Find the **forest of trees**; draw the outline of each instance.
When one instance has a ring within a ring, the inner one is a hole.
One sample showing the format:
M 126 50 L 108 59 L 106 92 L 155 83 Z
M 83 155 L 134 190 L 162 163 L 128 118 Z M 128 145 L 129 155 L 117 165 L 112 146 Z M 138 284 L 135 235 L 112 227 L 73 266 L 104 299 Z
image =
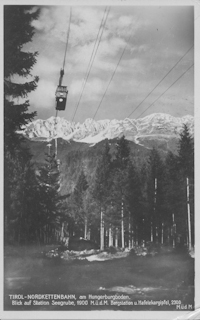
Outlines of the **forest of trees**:
M 37 88 L 38 77 L 31 76 L 31 69 L 36 62 L 37 52 L 32 53 L 23 50 L 23 46 L 31 40 L 34 34 L 34 29 L 31 25 L 32 20 L 37 19 L 39 11 L 31 12 L 32 7 L 26 6 L 4 6 L 4 231 L 5 241 L 9 241 L 10 236 L 19 243 L 29 234 L 28 226 L 34 209 L 29 205 L 32 201 L 35 195 L 35 188 L 32 183 L 32 179 L 35 175 L 31 161 L 32 157 L 29 150 L 25 145 L 24 138 L 15 132 L 24 125 L 30 122 L 36 114 L 34 113 L 28 113 L 29 101 L 26 99 L 29 93 Z M 22 83 L 16 80 L 19 78 L 26 79 Z M 26 81 L 28 77 L 31 81 Z M 31 181 L 30 186 L 28 181 Z
M 123 137 L 117 140 L 116 145 L 116 151 L 114 157 L 111 157 L 109 141 L 106 141 L 104 151 L 99 159 L 95 173 L 95 178 L 89 187 L 87 184 L 87 178 L 82 171 L 75 187 L 74 191 L 68 199 L 67 204 L 67 210 L 73 217 L 73 221 L 74 225 L 68 223 L 66 218 L 66 233 L 68 236 L 77 235 L 97 242 L 102 250 L 106 246 L 118 246 L 123 248 L 127 247 L 131 248 L 135 244 L 140 244 L 150 241 L 157 243 L 175 246 L 194 246 L 194 158 L 193 139 L 190 135 L 188 128 L 185 124 L 178 143 L 178 155 L 168 152 L 164 160 L 156 149 L 152 149 L 144 165 L 140 168 L 135 165 L 130 153 L 129 142 Z
M 137 166 L 130 152 L 130 143 L 123 136 L 115 141 L 115 153 L 111 155 L 111 143 L 107 140 L 94 172 L 94 179 L 89 181 L 86 171 L 82 170 L 78 178 L 74 183 L 75 187 L 70 194 L 61 195 L 60 170 L 55 154 L 51 152 L 44 154 L 45 163 L 39 165 L 35 163 L 22 135 L 16 133 L 24 125 L 33 120 L 35 113 L 28 113 L 29 101 L 26 100 L 20 104 L 17 98 L 27 98 L 28 94 L 37 87 L 38 77 L 31 76 L 31 71 L 37 59 L 37 52 L 32 53 L 23 50 L 23 45 L 31 41 L 34 34 L 34 29 L 31 25 L 31 21 L 37 18 L 39 12 L 28 6 L 4 6 L 4 23 L 5 37 L 4 54 L 4 234 L 5 244 L 57 243 L 65 237 L 77 236 L 92 240 L 102 249 L 106 247 L 113 246 L 124 248 L 150 241 L 157 243 L 178 246 L 184 245 L 190 248 L 194 243 L 194 142 L 185 124 L 179 139 L 177 155 L 170 152 L 163 158 L 156 149 L 152 149 L 142 167 Z M 14 81 L 14 76 L 25 78 L 32 77 L 31 81 L 20 83 Z

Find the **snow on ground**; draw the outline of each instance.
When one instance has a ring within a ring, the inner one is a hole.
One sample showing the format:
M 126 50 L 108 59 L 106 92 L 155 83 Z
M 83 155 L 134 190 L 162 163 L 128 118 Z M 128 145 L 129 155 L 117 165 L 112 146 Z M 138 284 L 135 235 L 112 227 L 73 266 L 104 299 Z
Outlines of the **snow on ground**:
M 134 285 L 130 285 L 128 286 L 116 286 L 109 288 L 100 287 L 99 290 L 104 291 L 117 292 L 129 294 L 140 293 L 154 291 L 162 289 L 159 287 L 145 287 L 141 288 L 133 286 Z
M 101 252 L 95 255 L 92 255 L 85 258 L 89 261 L 101 261 L 110 260 L 118 258 L 124 258 L 128 256 L 129 255 L 129 251 L 120 251 L 115 253 Z
M 124 250 L 120 248 L 108 248 L 108 250 L 102 251 L 98 249 L 94 249 L 81 251 L 73 251 L 71 250 L 59 251 L 59 248 L 50 251 L 45 255 L 50 258 L 54 258 L 59 257 L 65 260 L 73 260 L 77 259 L 82 260 L 86 260 L 90 262 L 95 261 L 105 261 L 115 259 L 123 258 L 127 257 L 130 253 L 134 254 L 138 256 L 146 256 L 148 253 L 153 256 L 158 253 L 157 250 L 148 250 L 145 246 L 136 245 L 131 249 L 127 249 L 129 248 L 124 249 Z
M 192 248 L 189 252 L 190 257 L 192 258 L 196 257 L 195 256 L 194 248 Z
M 52 258 L 59 257 L 65 260 L 73 260 L 77 259 L 82 260 L 86 260 L 91 262 L 94 261 L 103 261 L 110 260 L 118 258 L 123 258 L 128 256 L 130 252 L 129 250 L 121 251 L 122 250 L 114 252 L 116 253 L 111 253 L 94 249 L 81 251 L 71 251 L 67 250 L 61 253 L 60 254 L 58 249 L 57 249 L 49 251 L 46 255 L 47 257 Z
M 129 254 L 139 256 L 154 256 L 158 254 L 166 254 L 173 253 L 175 249 L 169 246 L 156 246 L 150 243 L 146 247 L 142 245 L 136 245 L 131 249 L 126 248 L 126 249 L 117 248 L 111 247 L 104 251 L 98 249 L 94 249 L 79 251 L 67 250 L 63 251 L 59 248 L 50 251 L 45 255 L 50 258 L 55 258 L 57 257 L 66 260 L 76 260 L 74 259 L 82 260 L 86 260 L 90 262 L 95 261 L 104 261 L 122 258 L 126 258 Z M 194 248 L 188 252 L 191 258 L 194 258 Z

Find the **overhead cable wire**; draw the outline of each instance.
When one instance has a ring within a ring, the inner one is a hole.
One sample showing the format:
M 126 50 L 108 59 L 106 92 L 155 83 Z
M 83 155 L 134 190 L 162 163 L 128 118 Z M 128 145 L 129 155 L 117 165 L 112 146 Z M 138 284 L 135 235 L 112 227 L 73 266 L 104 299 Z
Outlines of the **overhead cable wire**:
M 105 96 L 112 80 L 114 76 L 121 61 L 125 51 L 127 47 L 129 41 L 131 37 L 133 30 L 133 28 L 131 28 L 131 31 L 129 37 L 125 46 L 119 59 L 115 69 L 114 70 L 114 71 L 111 77 L 107 87 L 98 106 L 96 111 L 93 117 L 93 121 L 98 111 Z M 139 19 L 138 17 L 138 19 L 137 22 Z
M 149 107 L 145 109 L 136 119 L 137 119 L 143 115 L 156 101 L 160 99 L 160 97 L 164 95 L 176 82 L 186 74 L 189 70 L 190 69 L 195 65 L 193 63 L 189 68 L 176 79 L 163 93 L 159 95 L 159 97 L 152 103 L 148 106 Z
M 93 117 L 93 119 L 94 119 L 98 111 L 105 96 L 114 76 L 121 61 L 125 51 L 128 44 L 128 42 L 127 42 L 118 61 L 118 62 L 110 79 L 105 91 L 100 102 L 96 111 Z M 130 35 L 128 41 L 130 40 L 131 34 Z
M 76 107 L 72 120 L 73 121 L 77 112 L 79 106 L 84 90 L 87 83 L 88 78 L 90 74 L 91 69 L 99 47 L 103 33 L 106 23 L 110 9 L 111 8 L 109 8 L 105 15 L 105 19 L 103 16 L 104 21 L 103 22 L 100 26 L 101 32 L 99 39 L 98 39 L 98 35 L 97 37 L 98 41 L 95 42 L 99 42 L 97 44 L 97 48 L 96 46 L 95 51 L 92 58 L 89 60 L 91 61 L 90 65 L 88 69 L 89 69 L 85 78 L 84 84 L 82 88 L 81 94 L 79 98 L 79 100 Z M 98 34 L 99 36 L 99 31 Z
M 129 41 L 131 37 L 133 30 L 131 30 L 129 37 L 125 46 L 120 57 L 116 66 L 112 75 L 108 84 L 104 93 L 100 102 L 94 115 L 93 118 L 94 119 L 98 111 L 105 96 L 107 92 L 111 82 L 112 82 L 114 76 L 120 63 L 122 59 L 126 49 Z
M 97 35 L 98 43 L 97 42 L 96 40 L 95 46 L 96 44 L 97 43 L 97 48 L 96 46 L 95 51 L 92 58 L 90 60 L 90 66 L 88 67 L 88 71 L 86 75 L 85 80 L 83 85 L 81 94 L 78 102 L 76 108 L 74 115 L 72 119 L 72 122 L 74 119 L 79 106 L 84 90 L 87 83 L 88 78 L 90 74 L 91 69 L 95 58 L 96 56 L 97 51 L 100 44 L 101 39 L 103 34 L 104 28 L 106 23 L 110 8 L 109 8 L 106 14 L 105 15 L 105 19 L 103 16 L 103 23 L 101 23 L 99 31 L 101 30 L 101 33 L 99 39 L 98 38 L 100 32 L 98 32 L 98 37 Z M 102 26 L 102 30 L 101 28 Z
M 106 7 L 104 13 L 103 17 L 102 18 L 101 23 L 99 27 L 98 33 L 96 37 L 95 43 L 94 44 L 92 53 L 87 67 L 86 73 L 84 78 L 84 82 L 86 82 L 85 81 L 87 77 L 87 76 L 91 63 L 92 60 L 94 55 L 95 49 L 98 39 L 101 29 L 102 25 L 103 27 L 103 22 L 106 15 L 106 12 L 108 7 Z M 84 85 L 84 83 L 82 84 Z
M 128 116 L 128 119 L 139 107 L 150 95 L 158 86 L 167 76 L 177 65 L 187 54 L 194 46 L 193 44 L 187 51 L 176 63 L 167 73 L 157 84 L 148 94 L 138 105 Z
M 70 27 L 71 21 L 71 17 L 72 13 L 71 12 L 72 10 L 70 6 L 70 13 L 69 20 L 68 29 L 66 41 L 65 52 L 64 54 L 63 67 L 62 69 L 64 70 L 66 58 L 67 51 L 69 39 Z
M 66 59 L 67 49 L 68 49 L 69 35 L 70 31 L 71 17 L 72 13 L 71 12 L 71 8 L 70 6 L 70 11 L 69 22 L 68 26 L 66 42 L 64 56 L 63 62 L 63 66 L 60 72 L 60 76 L 59 85 L 61 85 L 63 74 L 64 76 L 64 71 Z M 57 160 L 57 136 L 55 139 L 55 156 Z M 57 123 L 58 110 L 56 109 L 55 122 L 55 126 Z
M 107 9 L 107 6 L 104 11 L 104 12 L 99 28 L 98 33 L 96 37 L 95 43 L 94 44 L 92 53 L 87 67 L 85 75 L 83 81 L 82 85 L 81 92 L 78 103 L 77 104 L 75 112 L 73 116 L 72 120 L 72 122 L 74 118 L 80 102 L 83 92 L 85 85 L 85 84 L 87 77 L 90 67 L 92 60 L 94 56 L 95 50 L 99 36 L 101 29 L 102 25 L 103 27 L 103 22 L 105 18 Z

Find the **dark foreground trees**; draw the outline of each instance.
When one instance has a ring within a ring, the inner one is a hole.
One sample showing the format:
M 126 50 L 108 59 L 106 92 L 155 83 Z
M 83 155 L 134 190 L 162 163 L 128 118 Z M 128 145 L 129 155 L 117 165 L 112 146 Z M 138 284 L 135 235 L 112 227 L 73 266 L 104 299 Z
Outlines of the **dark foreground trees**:
M 61 235 L 63 223 L 66 219 L 66 196 L 60 196 L 60 175 L 57 162 L 54 155 L 47 155 L 45 164 L 39 167 L 33 163 L 31 153 L 27 146 L 26 140 L 18 132 L 28 123 L 33 120 L 36 113 L 28 113 L 29 103 L 27 99 L 29 93 L 37 88 L 38 76 L 32 76 L 31 72 L 33 67 L 36 62 L 37 52 L 29 52 L 25 49 L 25 45 L 31 41 L 34 34 L 34 29 L 30 23 L 34 20 L 38 18 L 39 10 L 32 6 L 4 6 L 4 227 L 5 243 L 16 243 L 20 244 L 34 242 L 39 242 L 48 243 Z
M 157 149 L 152 149 L 142 168 L 138 167 L 131 155 L 129 142 L 122 138 L 117 140 L 114 145 L 106 140 L 93 177 L 89 177 L 87 169 L 82 170 L 77 178 L 73 192 L 67 197 L 59 197 L 59 174 L 54 158 L 48 157 L 46 165 L 39 169 L 35 190 L 35 194 L 38 198 L 38 209 L 39 215 L 36 220 L 41 223 L 39 228 L 44 236 L 40 234 L 40 241 L 48 242 L 50 237 L 55 240 L 55 232 L 64 237 L 74 236 L 87 238 L 97 243 L 102 250 L 106 247 L 113 246 L 125 248 L 149 242 L 174 246 L 186 246 L 190 248 L 194 245 L 194 193 L 193 140 L 185 127 L 178 142 L 179 147 L 177 156 L 170 152 L 165 156 L 159 153 Z M 185 148 L 185 138 L 190 147 Z M 39 225 L 35 222 L 35 231 Z M 190 152 L 184 152 L 184 147 L 186 151 L 190 148 Z M 189 162 L 189 166 L 184 165 Z M 37 184 L 39 181 L 39 189 Z
M 193 140 L 186 125 L 183 127 L 178 144 L 178 154 L 174 154 L 170 152 L 165 156 L 161 155 L 155 148 L 151 150 L 145 165 L 141 169 L 134 164 L 130 154 L 129 142 L 122 138 L 117 140 L 115 147 L 115 153 L 111 155 L 110 147 L 107 141 L 102 156 L 97 166 L 93 187 L 88 189 L 90 200 L 89 208 L 93 208 L 93 214 L 98 224 L 97 231 L 99 235 L 100 248 L 102 249 L 106 246 L 132 247 L 133 244 L 142 243 L 147 241 L 175 246 L 186 246 L 190 248 L 194 245 L 194 159 Z
M 4 8 L 4 182 L 4 207 L 5 217 L 4 221 L 5 239 L 7 242 L 11 237 L 13 241 L 19 242 L 26 236 L 28 219 L 29 214 L 25 217 L 27 210 L 27 206 L 25 201 L 27 190 L 31 188 L 26 179 L 33 174 L 31 162 L 31 155 L 22 136 L 16 132 L 35 117 L 35 113 L 28 113 L 29 101 L 24 99 L 30 92 L 37 87 L 38 77 L 31 77 L 31 70 L 36 61 L 37 52 L 34 53 L 23 50 L 24 45 L 31 41 L 34 33 L 34 29 L 31 25 L 31 21 L 37 18 L 39 10 L 31 11 L 33 8 L 29 6 L 5 6 Z
M 37 188 L 36 199 L 37 207 L 33 213 L 32 218 L 33 216 L 34 222 L 32 228 L 36 233 L 37 240 L 42 243 L 51 243 L 64 237 L 64 223 L 67 219 L 66 212 L 67 214 L 67 204 L 66 200 L 70 195 L 61 195 L 60 192 L 61 184 L 60 177 L 60 173 L 59 169 L 58 162 L 54 153 L 49 153 L 51 154 L 46 154 L 45 163 L 37 169 L 37 173 L 36 180 Z
M 194 245 L 194 141 L 189 132 L 189 128 L 184 124 L 183 130 L 180 136 L 179 144 L 178 149 L 178 164 L 180 175 L 180 183 L 184 191 L 184 198 L 183 204 L 184 208 L 183 211 L 184 215 L 185 229 L 184 227 L 184 223 L 182 229 L 182 233 L 184 233 L 184 229 L 187 235 L 187 243 L 190 250 L 192 245 Z M 179 221 L 181 218 L 179 213 L 179 215 Z

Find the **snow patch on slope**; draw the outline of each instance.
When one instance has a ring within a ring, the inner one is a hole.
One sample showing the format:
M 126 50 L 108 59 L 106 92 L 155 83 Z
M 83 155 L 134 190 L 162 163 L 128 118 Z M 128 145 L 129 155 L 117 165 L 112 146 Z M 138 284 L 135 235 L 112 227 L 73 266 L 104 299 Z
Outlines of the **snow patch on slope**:
M 94 145 L 99 142 L 105 139 L 113 139 L 119 137 L 124 134 L 125 138 L 138 144 L 141 144 L 139 138 L 151 137 L 154 138 L 165 137 L 165 139 L 169 139 L 171 137 L 178 137 L 183 128 L 183 124 L 187 124 L 192 135 L 194 132 L 194 120 L 193 116 L 188 115 L 181 118 L 177 118 L 167 114 L 158 113 L 154 113 L 143 118 L 118 120 L 114 119 L 112 120 L 102 120 L 96 121 L 90 118 L 85 120 L 82 124 L 80 123 L 70 122 L 63 118 L 57 117 L 58 118 L 52 117 L 46 120 L 39 119 L 26 126 L 20 133 L 32 140 L 40 140 L 49 141 L 55 138 L 61 138 L 68 141 L 72 140 L 78 142 L 86 143 Z

